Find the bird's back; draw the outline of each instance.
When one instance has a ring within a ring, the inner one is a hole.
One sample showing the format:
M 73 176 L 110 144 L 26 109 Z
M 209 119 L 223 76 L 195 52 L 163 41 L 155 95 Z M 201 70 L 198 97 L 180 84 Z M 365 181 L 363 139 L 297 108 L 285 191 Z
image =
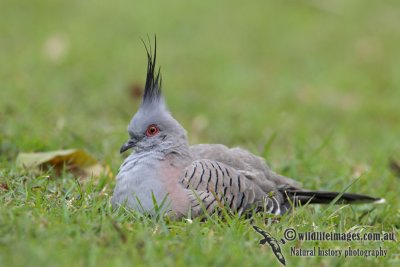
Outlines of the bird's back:
M 292 179 L 280 175 L 274 172 L 269 168 L 264 159 L 255 155 L 244 149 L 236 147 L 234 148 L 228 148 L 227 146 L 219 144 L 199 144 L 190 146 L 190 150 L 193 160 L 206 159 L 217 161 L 225 164 L 233 168 L 245 176 L 249 180 L 259 186 L 265 192 L 269 192 L 271 188 L 284 187 L 289 187 L 295 189 L 300 189 L 301 185 Z

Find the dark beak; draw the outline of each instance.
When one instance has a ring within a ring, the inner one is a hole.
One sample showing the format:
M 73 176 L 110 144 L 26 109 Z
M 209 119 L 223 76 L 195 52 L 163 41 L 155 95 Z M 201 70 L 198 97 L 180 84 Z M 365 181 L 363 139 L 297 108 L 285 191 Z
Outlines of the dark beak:
M 131 148 L 135 146 L 136 142 L 134 140 L 130 139 L 130 140 L 121 146 L 120 151 L 121 154 Z

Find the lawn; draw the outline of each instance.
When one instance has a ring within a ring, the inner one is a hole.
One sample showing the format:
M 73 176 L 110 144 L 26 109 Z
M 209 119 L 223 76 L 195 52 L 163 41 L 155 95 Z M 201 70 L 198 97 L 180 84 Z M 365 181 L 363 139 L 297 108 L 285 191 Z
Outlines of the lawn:
M 262 237 L 250 227 L 256 224 L 279 239 L 290 226 L 298 231 L 355 232 L 389 232 L 400 238 L 399 171 L 389 167 L 400 163 L 400 6 L 398 1 L 313 1 L 195 1 L 106 1 L 2 0 L 0 8 L 0 266 L 280 266 L 269 246 L 257 244 Z M 273 170 L 300 181 L 306 188 L 341 191 L 351 185 L 348 191 L 386 198 L 386 204 L 376 205 L 302 207 L 274 222 L 264 213 L 248 219 L 235 216 L 212 216 L 206 220 L 180 221 L 144 217 L 132 211 L 115 211 L 109 206 L 116 174 L 124 156 L 119 154 L 119 148 L 127 138 L 127 124 L 139 105 L 146 72 L 146 54 L 141 40 L 157 34 L 158 63 L 162 68 L 164 94 L 172 114 L 186 129 L 191 143 L 223 143 L 229 146 L 240 146 L 264 157 Z M 400 264 L 400 241 L 302 241 L 296 240 L 281 246 L 288 266 L 395 266 Z M 70 148 L 84 148 L 110 170 L 111 174 L 82 180 L 67 171 L 59 175 L 18 168 L 15 161 L 19 152 L 49 151 Z M 365 249 L 385 248 L 387 257 L 296 257 L 290 255 L 290 247 L 312 248 L 317 247 L 336 249 L 356 248 Z

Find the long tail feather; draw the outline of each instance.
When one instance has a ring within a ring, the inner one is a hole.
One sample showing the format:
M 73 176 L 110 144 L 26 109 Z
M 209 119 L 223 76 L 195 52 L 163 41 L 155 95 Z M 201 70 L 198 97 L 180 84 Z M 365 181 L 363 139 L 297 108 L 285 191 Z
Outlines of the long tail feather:
M 383 203 L 386 201 L 381 198 L 377 198 L 366 195 L 350 193 L 345 193 L 325 191 L 300 190 L 299 190 L 284 190 L 287 195 L 295 204 L 299 202 L 302 204 L 310 203 L 311 204 L 328 204 L 337 198 L 338 198 L 335 204 L 350 204 L 373 203 Z

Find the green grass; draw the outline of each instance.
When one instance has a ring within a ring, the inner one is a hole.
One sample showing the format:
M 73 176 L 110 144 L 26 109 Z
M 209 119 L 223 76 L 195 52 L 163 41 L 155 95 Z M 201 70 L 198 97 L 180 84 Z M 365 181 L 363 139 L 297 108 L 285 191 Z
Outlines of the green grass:
M 400 208 L 398 198 L 399 178 L 389 171 L 389 158 L 400 158 L 400 49 L 400 7 L 397 1 L 260 1 L 245 3 L 241 1 L 204 1 L 193 3 L 177 1 L 93 1 L 0 1 L 0 183 L 9 189 L 0 189 L 0 266 L 210 266 L 280 266 L 269 247 L 257 245 L 260 237 L 250 226 L 255 223 L 280 238 L 285 228 L 292 227 L 299 231 L 347 231 L 359 228 L 369 232 L 395 232 L 399 238 Z M 342 190 L 360 176 L 349 191 L 386 197 L 386 205 L 334 206 L 302 207 L 273 225 L 265 225 L 266 215 L 259 215 L 254 220 L 232 217 L 213 217 L 203 222 L 199 220 L 174 222 L 144 218 L 132 212 L 110 210 L 109 200 L 116 181 L 110 176 L 79 183 L 68 173 L 56 178 L 15 168 L 15 159 L 19 151 L 45 151 L 66 148 L 85 148 L 93 154 L 115 174 L 123 159 L 117 151 L 127 137 L 126 126 L 140 102 L 140 97 L 131 97 L 130 88 L 144 85 L 146 58 L 141 39 L 148 35 L 158 34 L 158 61 L 162 68 L 166 99 L 173 114 L 186 128 L 191 143 L 208 142 L 245 147 L 265 157 L 274 170 L 298 180 L 309 189 Z M 379 265 L 396 266 L 400 261 L 399 242 L 293 242 L 282 247 L 289 266 L 336 266 L 340 265 L 363 266 Z M 317 245 L 329 248 L 359 247 L 364 249 L 382 246 L 389 251 L 386 258 L 309 258 L 289 257 L 289 246 L 309 247 Z

